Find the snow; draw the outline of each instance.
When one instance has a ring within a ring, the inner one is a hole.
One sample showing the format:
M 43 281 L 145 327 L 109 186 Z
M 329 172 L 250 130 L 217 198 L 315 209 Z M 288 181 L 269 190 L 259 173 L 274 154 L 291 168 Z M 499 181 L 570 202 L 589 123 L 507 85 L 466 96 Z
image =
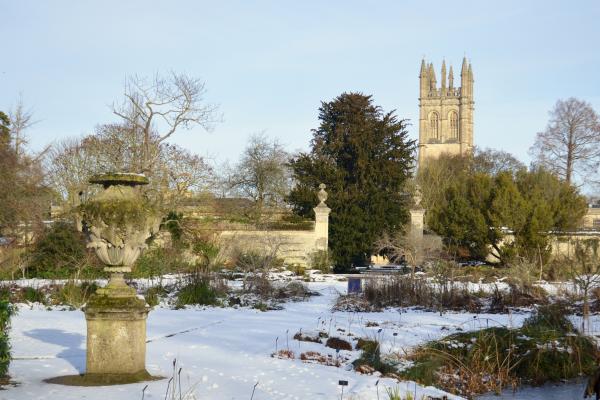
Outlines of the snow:
M 344 390 L 344 399 L 367 400 L 385 398 L 385 387 L 399 387 L 401 391 L 417 392 L 417 400 L 424 395 L 440 397 L 446 393 L 431 387 L 424 388 L 412 382 L 400 382 L 375 375 L 362 375 L 352 370 L 348 363 L 359 355 L 359 351 L 336 351 L 317 343 L 301 342 L 291 339 L 297 331 L 316 332 L 320 330 L 351 341 L 359 337 L 376 338 L 382 342 L 382 353 L 395 352 L 402 354 L 415 345 L 453 333 L 460 329 L 469 330 L 495 325 L 520 326 L 528 314 L 496 315 L 457 313 L 440 314 L 412 309 L 366 313 L 352 312 L 332 312 L 331 308 L 339 293 L 345 293 L 346 283 L 322 276 L 322 282 L 308 283 L 309 289 L 321 294 L 305 301 L 284 303 L 284 310 L 263 312 L 247 308 L 189 308 L 178 310 L 158 307 L 150 313 L 148 320 L 147 369 L 153 375 L 171 377 L 174 358 L 182 369 L 181 380 L 184 389 L 192 388 L 196 399 L 249 399 L 254 385 L 258 382 L 253 399 L 329 399 L 340 398 L 339 380 L 347 380 L 349 384 Z M 13 357 L 8 374 L 19 384 L 0 392 L 0 399 L 103 399 L 118 400 L 142 399 L 142 389 L 147 385 L 144 399 L 164 399 L 168 379 L 151 382 L 97 388 L 64 386 L 44 383 L 43 379 L 85 372 L 85 348 L 86 326 L 83 312 L 22 305 L 12 322 L 11 337 Z M 299 358 L 300 352 L 315 351 L 348 360 L 340 367 L 303 363 Z M 295 353 L 295 360 L 272 358 L 277 343 L 277 349 L 289 349 Z M 449 395 L 449 399 L 461 398 Z

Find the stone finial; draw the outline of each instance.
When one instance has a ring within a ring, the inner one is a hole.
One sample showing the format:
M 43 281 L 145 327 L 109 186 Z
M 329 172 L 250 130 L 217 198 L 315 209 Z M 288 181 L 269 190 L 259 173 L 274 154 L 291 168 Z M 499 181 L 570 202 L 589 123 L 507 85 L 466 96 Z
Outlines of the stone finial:
M 420 189 L 419 185 L 417 185 L 414 192 L 413 199 L 416 207 L 419 208 L 421 207 L 422 195 L 421 189 Z
M 320 189 L 317 196 L 320 201 L 320 204 L 318 205 L 325 205 L 325 201 L 326 201 L 328 197 L 328 193 L 325 191 L 326 185 L 322 183 L 319 186 Z

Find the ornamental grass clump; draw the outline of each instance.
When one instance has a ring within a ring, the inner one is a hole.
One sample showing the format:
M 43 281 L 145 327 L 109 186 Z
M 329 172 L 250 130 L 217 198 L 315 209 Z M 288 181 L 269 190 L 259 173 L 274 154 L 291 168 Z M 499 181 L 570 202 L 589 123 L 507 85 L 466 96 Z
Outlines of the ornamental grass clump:
M 400 373 L 404 378 L 414 380 L 424 384 L 441 387 L 450 392 L 468 396 L 488 392 L 499 392 L 507 386 L 516 387 L 521 384 L 540 384 L 568 379 L 593 373 L 597 367 L 596 360 L 599 353 L 594 344 L 589 338 L 578 333 L 567 318 L 565 308 L 557 304 L 541 307 L 518 329 L 511 329 L 504 327 L 494 327 L 478 331 L 453 334 L 441 340 L 430 342 L 420 347 L 408 357 L 415 363 Z
M 371 279 L 366 282 L 363 295 L 364 299 L 372 306 L 377 309 L 388 307 L 404 307 L 417 306 L 433 310 L 465 310 L 478 313 L 481 309 L 481 302 L 475 295 L 469 292 L 467 284 L 451 282 L 442 284 L 431 282 L 426 278 L 407 275 L 395 275 L 385 279 Z
M 190 275 L 187 279 L 186 283 L 178 290 L 176 305 L 178 307 L 183 307 L 186 305 L 219 305 L 219 299 L 226 294 L 226 286 L 221 282 L 213 278 L 207 273 L 196 272 Z
M 54 293 L 52 293 L 51 298 L 53 303 L 59 305 L 66 305 L 76 309 L 82 307 L 87 302 L 91 295 L 95 293 L 98 288 L 97 284 L 94 282 L 89 282 L 85 281 L 78 284 L 76 281 L 69 281 L 63 286 L 58 287 Z

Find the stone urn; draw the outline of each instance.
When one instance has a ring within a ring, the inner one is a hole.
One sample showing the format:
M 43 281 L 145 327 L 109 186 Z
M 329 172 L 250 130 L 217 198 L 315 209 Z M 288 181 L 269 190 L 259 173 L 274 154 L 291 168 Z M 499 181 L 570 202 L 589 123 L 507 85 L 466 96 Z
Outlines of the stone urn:
M 133 382 L 151 378 L 145 368 L 146 332 L 146 319 L 150 309 L 143 298 L 137 296 L 135 290 L 127 285 L 124 279 L 124 274 L 130 272 L 132 265 L 147 246 L 145 241 L 159 229 L 160 218 L 148 200 L 140 192 L 140 185 L 148 184 L 148 179 L 144 175 L 125 173 L 97 175 L 89 181 L 104 186 L 101 191 L 79 207 L 84 228 L 89 238 L 88 248 L 92 248 L 105 266 L 104 270 L 111 274 L 107 286 L 99 289 L 88 301 L 84 310 L 87 324 L 87 354 L 85 379 L 101 384 L 108 384 Z

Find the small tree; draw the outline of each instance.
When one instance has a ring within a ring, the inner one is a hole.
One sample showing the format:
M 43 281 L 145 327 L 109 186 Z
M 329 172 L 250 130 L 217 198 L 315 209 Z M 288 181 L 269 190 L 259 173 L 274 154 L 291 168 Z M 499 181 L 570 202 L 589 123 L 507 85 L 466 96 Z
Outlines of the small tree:
M 289 160 L 289 155 L 277 140 L 271 140 L 263 134 L 259 134 L 251 136 L 239 163 L 227 178 L 230 188 L 244 196 L 253 200 L 255 204 L 255 219 L 259 221 L 265 207 L 277 205 L 281 205 L 290 188 L 290 173 L 287 164 Z
M 582 332 L 589 332 L 589 316 L 590 312 L 589 305 L 589 295 L 592 289 L 600 285 L 600 265 L 599 242 L 597 239 L 588 239 L 590 240 L 578 241 L 575 244 L 574 258 L 567 259 L 573 283 L 581 292 L 583 299 L 583 311 Z
M 552 171 L 568 183 L 572 183 L 576 176 L 584 178 L 596 172 L 600 163 L 600 124 L 598 115 L 589 103 L 575 98 L 571 98 L 564 100 L 558 100 L 553 109 L 549 112 L 550 120 L 545 130 L 537 133 L 534 145 L 530 148 L 530 152 L 539 164 Z

